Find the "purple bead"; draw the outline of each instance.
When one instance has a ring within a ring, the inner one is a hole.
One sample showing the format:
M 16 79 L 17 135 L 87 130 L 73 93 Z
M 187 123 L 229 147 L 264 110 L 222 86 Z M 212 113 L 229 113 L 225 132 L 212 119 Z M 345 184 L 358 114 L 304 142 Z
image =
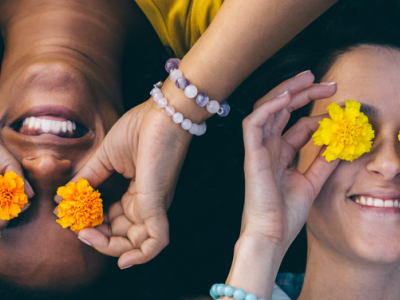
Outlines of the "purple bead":
M 165 69 L 169 74 L 172 68 L 177 69 L 178 67 L 178 65 L 180 61 L 180 59 L 174 58 L 170 58 L 172 59 L 168 59 L 165 65 Z
M 176 85 L 178 88 L 183 90 L 184 89 L 189 85 L 189 81 L 186 78 L 182 76 L 182 77 L 177 78 L 176 82 L 175 80 Z
M 226 101 L 221 104 L 220 105 L 220 110 L 217 112 L 220 117 L 224 117 L 228 116 L 228 115 L 230 111 L 230 107 L 229 105 Z
M 196 103 L 201 107 L 203 107 L 207 105 L 209 101 L 209 97 L 205 94 L 198 94 L 196 98 Z

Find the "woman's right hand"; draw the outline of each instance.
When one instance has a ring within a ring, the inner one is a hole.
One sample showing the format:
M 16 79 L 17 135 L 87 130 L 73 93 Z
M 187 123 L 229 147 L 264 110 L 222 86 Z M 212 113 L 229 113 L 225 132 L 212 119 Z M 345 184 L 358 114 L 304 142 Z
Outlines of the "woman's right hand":
M 313 84 L 314 78 L 313 74 L 308 71 L 300 74 L 284 82 L 258 101 L 255 105 L 255 110 L 243 122 L 245 154 L 246 197 L 242 225 L 241 237 L 254 237 L 258 240 L 262 239 L 264 244 L 278 246 L 282 251 L 286 251 L 305 223 L 312 204 L 327 179 L 338 165 L 338 160 L 328 163 L 322 156 L 323 148 L 304 174 L 295 169 L 294 162 L 296 154 L 309 140 L 318 127 L 318 121 L 327 116 L 304 117 L 297 123 L 282 137 L 282 133 L 289 119 L 291 112 L 307 104 L 311 101 L 330 97 L 337 91 L 336 83 L 327 83 Z

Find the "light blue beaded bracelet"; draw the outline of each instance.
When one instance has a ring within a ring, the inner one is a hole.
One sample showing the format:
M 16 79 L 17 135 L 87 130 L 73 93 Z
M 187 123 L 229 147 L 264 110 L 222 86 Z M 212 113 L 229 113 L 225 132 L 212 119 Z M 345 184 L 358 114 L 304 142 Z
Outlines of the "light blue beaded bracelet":
M 230 110 L 230 106 L 226 101 L 220 104 L 215 100 L 209 100 L 209 97 L 205 94 L 198 94 L 198 89 L 194 85 L 190 85 L 188 79 L 185 78 L 180 70 L 178 70 L 178 65 L 180 60 L 176 58 L 168 59 L 165 65 L 165 69 L 169 74 L 170 79 L 174 82 L 178 88 L 184 90 L 185 95 L 189 98 L 195 98 L 197 104 L 201 107 L 205 107 L 211 114 L 217 113 L 221 117 L 225 117 L 229 114 Z
M 266 300 L 261 298 L 259 299 L 257 298 L 255 294 L 251 293 L 247 293 L 242 289 L 241 288 L 235 289 L 231 286 L 220 283 L 221 284 L 215 284 L 211 287 L 210 292 L 210 296 L 214 299 L 218 299 L 222 296 L 233 297 L 235 300 Z

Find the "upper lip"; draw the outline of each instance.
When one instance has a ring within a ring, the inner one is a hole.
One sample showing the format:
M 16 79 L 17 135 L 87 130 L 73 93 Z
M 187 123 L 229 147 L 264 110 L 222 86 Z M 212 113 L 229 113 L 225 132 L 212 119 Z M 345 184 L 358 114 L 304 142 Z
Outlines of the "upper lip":
M 384 200 L 396 199 L 400 199 L 400 191 L 392 189 L 376 189 L 366 192 L 362 192 L 353 194 L 351 197 L 360 196 L 376 198 Z
M 29 109 L 10 124 L 16 124 L 29 117 L 36 117 L 48 115 L 49 116 L 57 116 L 77 123 L 82 125 L 87 128 L 89 127 L 88 124 L 84 124 L 78 116 L 72 111 L 66 107 L 61 105 L 39 105 L 41 106 L 36 106 Z

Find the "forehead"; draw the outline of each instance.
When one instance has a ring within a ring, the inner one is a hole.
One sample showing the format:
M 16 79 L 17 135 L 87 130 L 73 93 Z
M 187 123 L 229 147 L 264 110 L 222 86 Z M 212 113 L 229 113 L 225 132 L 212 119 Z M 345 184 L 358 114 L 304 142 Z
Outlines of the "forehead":
M 387 116 L 396 115 L 398 116 L 400 112 L 400 51 L 394 49 L 374 46 L 362 46 L 340 55 L 326 75 L 324 77 L 322 81 L 333 81 L 337 82 L 338 90 L 336 94 L 330 98 L 315 102 L 312 113 L 314 115 L 326 113 L 326 108 L 330 103 L 335 102 L 340 105 L 351 99 L 363 103 L 376 107 L 379 112 Z

